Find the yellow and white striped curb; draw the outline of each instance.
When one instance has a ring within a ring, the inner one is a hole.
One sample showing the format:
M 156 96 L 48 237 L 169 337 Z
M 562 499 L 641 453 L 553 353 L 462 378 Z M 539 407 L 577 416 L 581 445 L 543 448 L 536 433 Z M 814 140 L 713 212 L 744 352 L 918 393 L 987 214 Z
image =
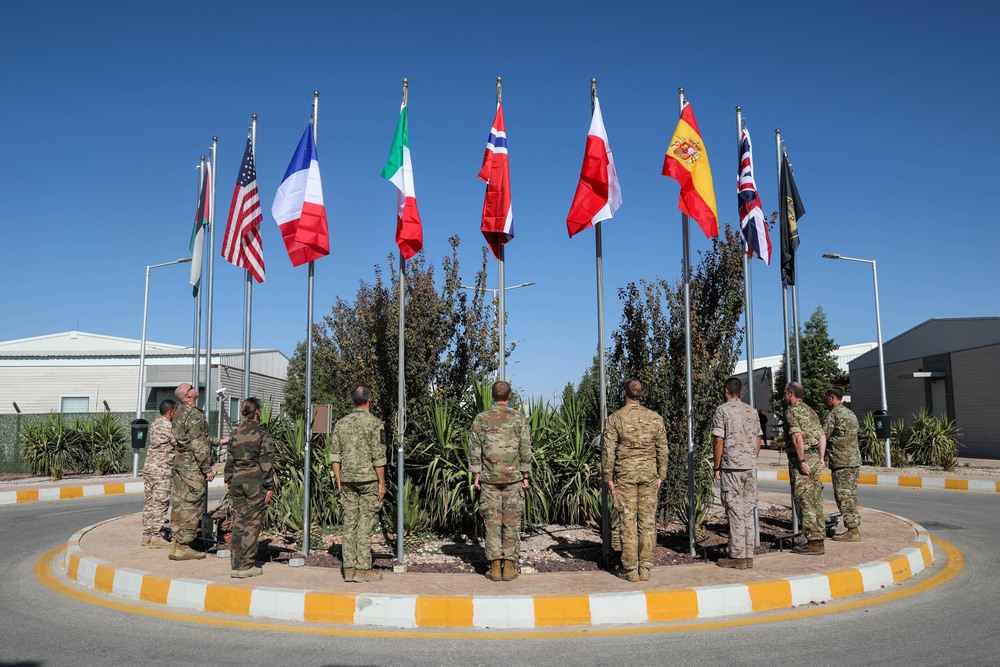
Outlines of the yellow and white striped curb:
M 1000 492 L 1000 481 L 992 479 L 984 479 L 930 476 L 928 477 L 879 474 L 867 474 L 861 473 L 859 479 L 858 484 L 896 487 L 991 492 Z M 789 473 L 784 470 L 758 470 L 758 481 L 789 481 Z M 832 483 L 832 478 L 830 472 L 823 472 L 822 481 L 826 483 Z
M 840 599 L 881 589 L 914 576 L 930 565 L 934 555 L 929 534 L 920 526 L 904 518 L 895 517 L 913 526 L 919 536 L 910 546 L 886 558 L 850 568 L 768 581 L 664 590 L 609 593 L 521 596 L 451 596 L 372 594 L 345 594 L 313 590 L 295 590 L 267 587 L 239 588 L 199 579 L 169 579 L 132 568 L 115 569 L 112 564 L 83 554 L 79 545 L 81 537 L 100 523 L 75 533 L 67 544 L 63 565 L 66 576 L 87 587 L 126 598 L 192 610 L 289 621 L 400 628 L 526 629 L 670 622 L 763 612 Z
M 48 487 L 7 491 L 0 491 L 0 505 L 23 503 L 41 501 L 63 500 L 77 498 L 136 493 L 144 493 L 144 481 L 140 480 L 129 482 L 74 486 Z M 224 482 L 220 476 L 207 484 L 211 488 L 224 486 Z

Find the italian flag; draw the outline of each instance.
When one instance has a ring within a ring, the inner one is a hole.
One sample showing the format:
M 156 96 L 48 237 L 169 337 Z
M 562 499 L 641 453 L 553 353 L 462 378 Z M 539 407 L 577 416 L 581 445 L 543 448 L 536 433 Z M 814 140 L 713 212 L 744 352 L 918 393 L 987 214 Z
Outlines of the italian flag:
M 404 259 L 410 259 L 422 249 L 422 226 L 417 206 L 413 176 L 408 133 L 408 116 L 407 107 L 404 103 L 401 107 L 399 120 L 387 162 L 382 172 L 381 176 L 394 184 L 398 190 L 398 198 L 396 242 Z

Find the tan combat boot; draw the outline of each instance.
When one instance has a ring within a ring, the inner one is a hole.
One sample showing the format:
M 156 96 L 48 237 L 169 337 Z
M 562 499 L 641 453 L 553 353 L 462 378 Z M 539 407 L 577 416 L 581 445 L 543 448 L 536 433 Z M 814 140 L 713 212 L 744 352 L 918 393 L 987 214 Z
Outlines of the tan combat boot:
M 206 554 L 192 549 L 189 545 L 173 542 L 168 559 L 177 561 L 184 560 L 197 560 L 206 558 Z
M 824 540 L 810 540 L 805 545 L 793 547 L 791 552 L 802 555 L 822 555 L 825 553 Z
M 836 535 L 831 539 L 842 542 L 860 542 L 861 538 L 858 527 L 848 528 L 846 532 Z
M 172 543 L 165 539 L 160 535 L 154 535 L 150 540 L 148 545 L 150 549 L 155 549 L 170 548 Z
M 237 570 L 234 578 L 248 578 L 262 575 L 262 567 L 253 567 L 243 570 Z
M 515 579 L 520 575 L 513 560 L 502 560 L 502 570 L 501 581 L 511 581 Z
M 745 560 L 747 569 L 753 569 L 753 558 L 746 558 Z
M 349 568 L 345 567 L 343 570 L 343 577 L 345 582 L 354 582 L 354 579 L 356 572 L 355 568 Z
M 720 567 L 741 570 L 747 569 L 746 558 L 727 558 L 723 557 L 718 559 L 717 565 Z
M 490 568 L 485 575 L 488 580 L 495 581 L 502 581 L 502 569 L 501 560 L 491 560 Z
M 383 579 L 383 575 L 380 573 L 372 569 L 363 570 L 357 569 L 354 576 L 353 581 L 358 583 L 379 581 Z
M 619 577 L 624 579 L 629 582 L 639 582 L 639 574 L 637 569 L 632 569 L 630 570 L 621 570 L 618 574 Z
M 638 571 L 638 575 L 639 581 L 649 581 L 651 572 L 650 568 L 643 567 L 639 567 Z
M 140 546 L 143 547 L 148 547 L 150 544 L 151 540 L 151 536 L 147 535 L 143 535 L 141 541 Z

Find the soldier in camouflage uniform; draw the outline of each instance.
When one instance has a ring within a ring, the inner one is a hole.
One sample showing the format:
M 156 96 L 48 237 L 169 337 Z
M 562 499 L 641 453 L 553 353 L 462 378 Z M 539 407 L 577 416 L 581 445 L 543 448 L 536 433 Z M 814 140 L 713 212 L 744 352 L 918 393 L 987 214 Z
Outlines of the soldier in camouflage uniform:
M 714 413 L 712 428 L 715 478 L 720 481 L 722 503 L 726 510 L 729 527 L 728 558 L 720 558 L 717 564 L 722 567 L 742 570 L 752 568 L 755 543 L 753 514 L 757 501 L 756 459 L 762 444 L 762 434 L 759 417 L 756 410 L 741 400 L 742 383 L 737 377 L 730 377 L 724 384 L 725 403 L 719 406 Z
M 802 521 L 802 530 L 808 542 L 804 545 L 792 547 L 794 553 L 809 555 L 824 555 L 825 525 L 823 507 L 821 474 L 824 464 L 826 436 L 816 413 L 803 400 L 805 391 L 800 383 L 792 382 L 785 387 L 785 398 L 788 404 L 785 416 L 786 435 L 789 441 L 786 446 L 796 508 Z
M 640 405 L 643 387 L 637 379 L 631 379 L 625 382 L 623 392 L 624 406 L 607 418 L 605 426 L 603 459 L 604 479 L 619 515 L 622 547 L 622 577 L 631 582 L 649 580 L 654 558 L 656 540 L 655 517 L 659 489 L 667 473 L 668 449 L 663 420 L 657 413 Z
M 161 533 L 169 505 L 171 489 L 171 478 L 175 453 L 175 442 L 172 432 L 172 421 L 177 405 L 173 400 L 167 399 L 159 404 L 160 416 L 150 426 L 148 444 L 143 471 L 145 498 L 142 520 L 143 530 L 141 545 L 153 548 L 168 548 L 170 544 Z
M 494 383 L 491 390 L 493 407 L 475 416 L 469 435 L 469 470 L 474 476 L 473 487 L 480 492 L 480 510 L 485 526 L 485 555 L 491 566 L 486 575 L 492 581 L 509 581 L 517 578 L 520 553 L 520 527 L 524 506 L 524 493 L 529 487 L 529 476 L 531 468 L 531 438 L 530 427 L 523 414 L 508 407 L 512 389 L 509 383 L 501 380 Z
M 372 569 L 371 538 L 385 492 L 386 440 L 383 422 L 370 413 L 371 390 L 359 385 L 352 394 L 353 411 L 335 423 L 330 442 L 330 458 L 334 479 L 340 495 L 344 529 L 342 541 L 343 576 L 346 582 L 364 582 L 382 580 L 382 575 Z
M 172 546 L 168 559 L 174 560 L 204 559 L 205 554 L 190 548 L 195 537 L 207 492 L 207 483 L 215 478 L 212 468 L 212 446 L 228 443 L 229 438 L 218 440 L 208 435 L 208 426 L 203 411 L 196 407 L 197 391 L 191 384 L 181 384 L 174 392 L 180 403 L 172 421 L 172 431 L 176 442 L 174 465 L 172 473 L 172 500 L 173 506 L 171 518 Z
M 235 578 L 245 578 L 261 575 L 262 569 L 254 565 L 266 507 L 274 493 L 274 470 L 275 448 L 271 436 L 259 423 L 261 407 L 258 399 L 251 397 L 243 401 L 241 408 L 242 423 L 231 436 L 230 450 L 225 464 L 225 481 L 228 486 L 232 513 L 231 576 Z
M 859 530 L 861 519 L 857 509 L 857 489 L 861 459 L 858 437 L 859 424 L 856 415 L 842 403 L 843 393 L 837 386 L 827 389 L 825 402 L 830 409 L 824 424 L 835 498 L 847 532 L 833 536 L 834 541 L 861 542 Z

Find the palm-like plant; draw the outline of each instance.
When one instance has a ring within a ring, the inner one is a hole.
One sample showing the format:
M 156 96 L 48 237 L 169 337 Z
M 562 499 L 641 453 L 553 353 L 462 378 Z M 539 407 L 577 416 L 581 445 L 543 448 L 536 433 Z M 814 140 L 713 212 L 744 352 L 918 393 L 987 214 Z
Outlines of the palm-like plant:
M 23 459 L 35 475 L 48 475 L 54 480 L 61 479 L 66 472 L 78 466 L 85 458 L 81 445 L 82 441 L 79 424 L 70 427 L 58 413 L 51 413 L 44 422 L 26 422 L 23 439 Z

